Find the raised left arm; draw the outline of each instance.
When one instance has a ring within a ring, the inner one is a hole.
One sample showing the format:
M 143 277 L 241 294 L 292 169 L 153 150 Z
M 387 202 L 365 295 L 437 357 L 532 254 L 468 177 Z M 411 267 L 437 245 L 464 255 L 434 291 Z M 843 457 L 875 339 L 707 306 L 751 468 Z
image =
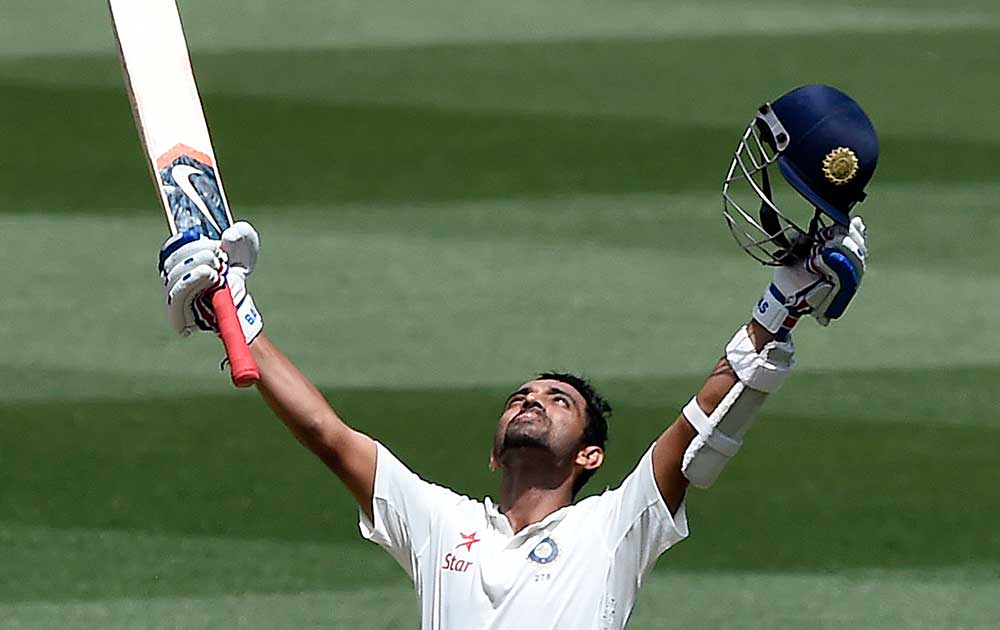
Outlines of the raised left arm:
M 699 433 L 683 413 L 658 437 L 653 454 L 654 473 L 659 490 L 672 514 L 677 512 L 683 500 L 690 482 L 682 470 L 685 453 Z M 695 398 L 698 406 L 708 417 L 714 412 L 727 394 L 732 390 L 739 380 L 733 368 L 724 355 L 718 362 L 698 392 Z M 774 335 L 752 320 L 747 326 L 748 335 L 758 353 L 766 344 L 774 339 Z
M 794 349 L 790 332 L 800 317 L 810 314 L 823 326 L 843 314 L 858 288 L 866 267 L 867 250 L 865 226 L 860 217 L 855 217 L 849 225 L 828 230 L 808 260 L 776 268 L 774 278 L 753 310 L 753 319 L 738 331 L 727 346 L 725 352 L 697 394 L 684 408 L 682 413 L 657 440 L 653 455 L 654 474 L 660 494 L 673 514 L 680 508 L 689 485 L 706 488 L 713 484 L 730 458 L 738 451 L 764 400 L 781 386 L 793 364 Z

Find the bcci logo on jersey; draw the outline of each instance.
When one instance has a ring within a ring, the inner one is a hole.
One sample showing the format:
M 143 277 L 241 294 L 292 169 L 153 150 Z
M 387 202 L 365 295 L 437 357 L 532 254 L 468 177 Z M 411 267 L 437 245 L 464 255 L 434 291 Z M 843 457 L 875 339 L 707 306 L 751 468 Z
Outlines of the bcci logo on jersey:
M 549 564 L 557 558 L 559 551 L 558 545 L 552 538 L 546 537 L 535 546 L 529 554 L 529 559 L 540 564 Z
M 158 173 L 170 208 L 176 230 L 198 229 L 207 238 L 217 240 L 221 238 L 221 232 L 229 226 L 229 214 L 218 182 L 218 178 L 210 157 L 183 145 L 178 145 L 157 160 Z

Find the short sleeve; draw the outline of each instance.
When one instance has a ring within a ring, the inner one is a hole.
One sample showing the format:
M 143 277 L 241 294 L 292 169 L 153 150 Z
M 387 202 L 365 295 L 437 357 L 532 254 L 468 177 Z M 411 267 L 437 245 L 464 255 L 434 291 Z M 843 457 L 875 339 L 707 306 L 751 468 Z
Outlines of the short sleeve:
M 607 511 L 608 538 L 609 550 L 616 558 L 616 563 L 625 562 L 632 564 L 641 576 L 651 569 L 659 555 L 689 535 L 685 504 L 681 505 L 675 514 L 671 514 L 659 491 L 654 475 L 652 457 L 655 444 L 645 452 L 636 467 L 617 489 L 606 491 L 601 497 Z
M 438 513 L 449 499 L 458 498 L 452 491 L 425 481 L 411 471 L 380 443 L 376 442 L 377 451 L 376 470 L 372 509 L 373 521 L 368 519 L 364 512 L 359 510 L 359 529 L 364 538 L 380 545 L 405 569 L 412 579 L 416 572 L 418 559 L 430 540 Z

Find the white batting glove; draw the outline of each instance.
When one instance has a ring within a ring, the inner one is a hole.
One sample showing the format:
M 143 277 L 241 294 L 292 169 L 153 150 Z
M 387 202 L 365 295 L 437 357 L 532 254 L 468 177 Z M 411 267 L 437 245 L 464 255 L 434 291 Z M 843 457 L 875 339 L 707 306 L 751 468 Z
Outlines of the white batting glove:
M 867 249 L 866 230 L 862 217 L 853 217 L 849 226 L 837 225 L 823 230 L 807 259 L 792 265 L 776 267 L 771 283 L 753 310 L 753 318 L 769 331 L 783 338 L 803 315 L 811 314 L 823 327 L 842 316 L 856 293 L 867 266 Z
M 262 332 L 263 322 L 246 287 L 246 278 L 254 269 L 259 251 L 259 235 L 249 223 L 239 221 L 223 231 L 220 242 L 205 238 L 196 231 L 189 231 L 173 236 L 162 245 L 159 257 L 159 268 L 165 291 L 168 322 L 179 335 L 186 336 L 197 329 L 219 333 L 211 301 L 211 294 L 225 286 L 230 290 L 247 343 L 253 341 Z

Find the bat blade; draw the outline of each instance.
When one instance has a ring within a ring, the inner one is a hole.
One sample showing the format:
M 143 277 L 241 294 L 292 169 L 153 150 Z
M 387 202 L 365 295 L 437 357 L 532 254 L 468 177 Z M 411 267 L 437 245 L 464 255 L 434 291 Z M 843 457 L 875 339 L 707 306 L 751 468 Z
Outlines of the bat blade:
M 125 79 L 137 127 L 154 183 L 171 233 L 193 229 L 210 239 L 218 239 L 233 220 L 222 182 L 194 77 L 178 9 L 175 0 L 108 0 Z M 257 368 L 246 344 L 229 291 L 220 289 L 212 297 L 222 338 L 231 366 L 232 381 L 239 386 L 249 386 L 260 380 Z

